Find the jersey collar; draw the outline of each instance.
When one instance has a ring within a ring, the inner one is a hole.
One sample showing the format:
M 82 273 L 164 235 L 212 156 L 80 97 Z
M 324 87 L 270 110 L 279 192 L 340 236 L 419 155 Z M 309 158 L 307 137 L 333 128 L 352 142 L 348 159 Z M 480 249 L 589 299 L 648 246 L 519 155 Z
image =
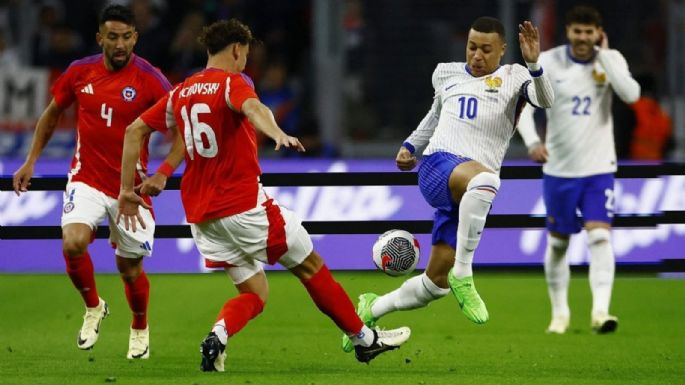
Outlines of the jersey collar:
M 586 60 L 583 60 L 575 58 L 572 54 L 572 52 L 570 44 L 566 44 L 566 52 L 569 59 L 573 62 L 579 64 L 589 64 L 593 62 L 595 58 L 597 52 L 593 53 L 592 57 Z
M 466 72 L 470 75 L 475 78 L 477 78 L 478 77 L 474 76 L 468 64 L 465 63 L 464 66 Z M 498 65 L 498 66 L 492 73 L 482 76 L 486 76 L 491 75 L 498 71 L 501 67 L 501 65 Z

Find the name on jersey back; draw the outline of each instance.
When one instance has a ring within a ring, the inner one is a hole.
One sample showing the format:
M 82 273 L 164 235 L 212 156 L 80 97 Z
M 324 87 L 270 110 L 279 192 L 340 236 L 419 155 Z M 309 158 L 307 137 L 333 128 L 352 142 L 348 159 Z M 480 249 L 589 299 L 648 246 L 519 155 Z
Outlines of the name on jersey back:
M 207 95 L 216 94 L 220 87 L 219 83 L 213 82 L 215 83 L 196 83 L 182 89 L 180 93 L 180 97 L 187 97 L 198 94 L 199 95 Z

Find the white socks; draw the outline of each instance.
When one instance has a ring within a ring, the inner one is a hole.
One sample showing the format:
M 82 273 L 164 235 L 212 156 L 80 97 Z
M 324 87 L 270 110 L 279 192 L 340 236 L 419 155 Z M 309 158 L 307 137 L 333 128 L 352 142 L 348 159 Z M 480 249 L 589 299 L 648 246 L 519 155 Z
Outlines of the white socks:
M 462 197 L 459 206 L 459 221 L 457 229 L 457 239 L 456 256 L 454 268 L 454 274 L 456 278 L 461 278 L 472 276 L 472 264 L 474 252 L 479 243 L 490 208 L 500 186 L 500 180 L 498 176 L 489 172 L 481 172 L 472 178 L 468 184 L 467 190 Z
M 227 330 L 225 326 L 225 321 L 226 320 L 222 319 L 219 321 L 213 326 L 212 331 L 213 332 L 217 335 L 219 339 L 222 344 L 226 345 L 228 337 Z
M 569 243 L 569 239 L 564 239 L 556 238 L 548 234 L 547 237 L 547 246 L 544 261 L 544 268 L 552 310 L 552 318 L 565 317 L 570 317 L 570 312 L 568 302 L 568 289 L 570 277 L 570 269 L 566 257 L 566 253 Z
M 610 234 L 610 230 L 603 228 L 596 228 L 587 232 L 589 252 L 590 250 L 590 258 L 589 279 L 593 297 L 592 316 L 609 314 L 609 306 L 611 298 L 615 269 L 615 259 L 611 243 Z
M 423 307 L 432 301 L 440 298 L 446 295 L 450 292 L 450 288 L 441 288 L 436 285 L 424 273 L 407 280 L 397 289 L 378 298 L 373 305 L 371 309 L 371 313 L 375 318 L 379 318 L 388 313 L 398 310 L 408 310 Z
M 374 339 L 374 335 L 372 330 L 368 326 L 364 325 L 358 334 L 350 336 L 350 338 L 354 345 L 360 345 L 365 347 L 372 346 Z

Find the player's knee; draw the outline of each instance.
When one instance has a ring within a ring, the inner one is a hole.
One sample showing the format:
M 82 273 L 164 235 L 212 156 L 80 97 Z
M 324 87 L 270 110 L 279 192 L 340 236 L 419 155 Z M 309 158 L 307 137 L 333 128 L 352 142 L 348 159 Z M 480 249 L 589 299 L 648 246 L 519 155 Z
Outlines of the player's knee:
M 548 235 L 548 243 L 551 248 L 555 253 L 559 253 L 561 254 L 565 253 L 568 248 L 569 244 L 569 239 L 567 238 L 562 238 L 550 235 Z
M 490 172 L 481 172 L 472 177 L 467 186 L 467 192 L 472 192 L 478 194 L 481 199 L 491 201 L 494 199 L 500 187 L 501 182 L 499 176 Z
M 70 258 L 74 258 L 78 257 L 82 255 L 86 252 L 89 242 L 85 240 L 77 238 L 65 238 L 63 241 L 63 250 L 64 254 Z
M 610 240 L 610 233 L 609 229 L 605 228 L 595 228 L 587 231 L 587 237 L 588 245 L 592 246 L 597 245 L 604 243 L 608 243 Z

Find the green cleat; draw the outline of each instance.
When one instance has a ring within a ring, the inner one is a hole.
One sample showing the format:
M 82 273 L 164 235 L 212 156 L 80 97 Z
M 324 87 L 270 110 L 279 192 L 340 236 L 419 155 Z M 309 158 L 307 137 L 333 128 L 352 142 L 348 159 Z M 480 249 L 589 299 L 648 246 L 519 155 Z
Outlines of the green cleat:
M 473 322 L 478 324 L 482 324 L 488 321 L 489 315 L 486 307 L 475 288 L 473 281 L 473 277 L 467 277 L 460 279 L 456 278 L 451 271 L 448 274 L 448 282 L 452 292 L 456 298 L 462 311 L 467 318 Z
M 374 304 L 378 297 L 378 295 L 371 293 L 360 294 L 357 309 L 357 313 L 366 326 L 372 328 L 376 326 L 377 318 L 373 317 L 371 310 L 372 305 Z M 348 353 L 354 351 L 354 346 L 351 340 L 347 335 L 343 335 L 342 340 L 342 347 L 343 351 Z

